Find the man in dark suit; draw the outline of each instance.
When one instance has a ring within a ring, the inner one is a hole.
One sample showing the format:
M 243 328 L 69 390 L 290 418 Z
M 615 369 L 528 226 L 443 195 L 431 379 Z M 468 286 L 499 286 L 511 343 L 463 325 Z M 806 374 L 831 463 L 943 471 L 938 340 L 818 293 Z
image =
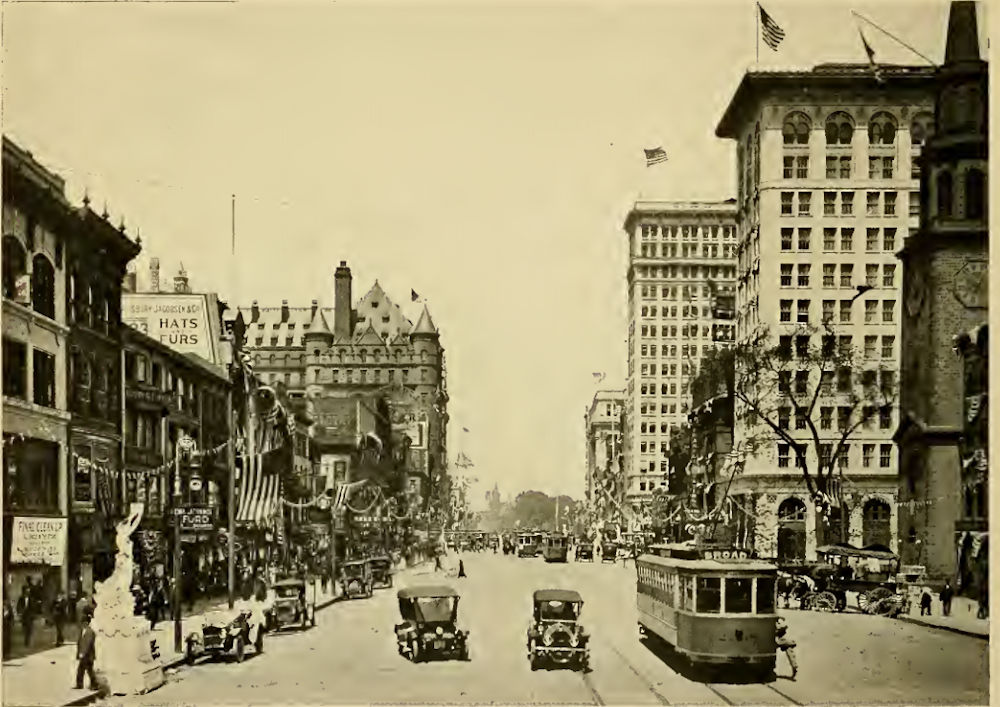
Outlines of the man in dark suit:
M 97 679 L 94 669 L 94 664 L 96 656 L 96 636 L 90 624 L 90 616 L 85 614 L 82 620 L 82 626 L 80 636 L 78 640 L 77 654 L 78 664 L 75 688 L 83 689 L 83 679 L 84 673 L 88 674 L 91 689 L 97 689 Z

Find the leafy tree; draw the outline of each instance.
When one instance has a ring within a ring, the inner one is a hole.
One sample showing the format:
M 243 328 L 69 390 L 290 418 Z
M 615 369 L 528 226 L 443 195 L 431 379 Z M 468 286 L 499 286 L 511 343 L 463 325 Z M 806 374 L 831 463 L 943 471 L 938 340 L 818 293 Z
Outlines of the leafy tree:
M 802 325 L 773 337 L 766 327 L 757 328 L 746 341 L 731 346 L 730 353 L 705 359 L 702 366 L 703 384 L 719 383 L 733 376 L 734 420 L 741 433 L 737 445 L 750 456 L 780 444 L 789 446 L 789 462 L 799 470 L 812 499 L 828 516 L 840 485 L 833 482 L 841 478 L 841 460 L 855 434 L 881 415 L 891 414 L 897 390 L 895 372 L 859 354 L 850 337 L 837 331 L 832 324 L 819 327 Z

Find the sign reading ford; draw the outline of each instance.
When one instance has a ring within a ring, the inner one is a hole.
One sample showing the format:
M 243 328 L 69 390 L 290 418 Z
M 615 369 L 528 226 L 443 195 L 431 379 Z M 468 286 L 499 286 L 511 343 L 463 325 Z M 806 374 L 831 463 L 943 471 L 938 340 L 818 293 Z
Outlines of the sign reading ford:
M 214 509 L 207 506 L 183 506 L 174 509 L 174 513 L 179 517 L 180 528 L 182 532 L 195 532 L 212 530 L 215 525 L 214 521 L 215 517 Z

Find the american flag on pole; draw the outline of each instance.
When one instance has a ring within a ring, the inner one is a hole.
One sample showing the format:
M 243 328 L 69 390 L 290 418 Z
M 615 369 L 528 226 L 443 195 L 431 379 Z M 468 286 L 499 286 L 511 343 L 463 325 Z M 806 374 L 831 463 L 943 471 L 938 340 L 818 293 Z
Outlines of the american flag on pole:
M 757 6 L 759 10 L 762 36 L 765 42 L 772 50 L 777 51 L 778 46 L 785 37 L 785 32 L 758 2 Z
M 663 162 L 667 161 L 668 157 L 665 151 L 660 147 L 649 149 L 644 149 L 647 167 Z

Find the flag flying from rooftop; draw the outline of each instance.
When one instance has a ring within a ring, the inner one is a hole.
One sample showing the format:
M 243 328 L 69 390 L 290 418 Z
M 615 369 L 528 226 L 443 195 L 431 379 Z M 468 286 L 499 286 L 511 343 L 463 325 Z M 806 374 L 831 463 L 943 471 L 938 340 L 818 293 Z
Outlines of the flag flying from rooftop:
M 605 376 L 606 375 L 602 372 L 594 372 L 592 375 L 597 381 L 599 383 L 604 380 Z
M 663 162 L 667 161 L 668 157 L 664 150 L 660 146 L 652 149 L 644 149 L 647 167 Z
M 858 27 L 859 34 L 865 50 L 871 69 L 876 80 L 881 83 L 884 82 L 884 77 L 881 72 L 880 68 L 875 58 L 875 52 L 864 35 L 860 25 Z
M 416 292 L 415 290 L 411 289 L 411 302 L 415 302 L 419 300 L 419 296 Z
M 762 37 L 764 41 L 772 50 L 777 51 L 778 46 L 785 37 L 785 32 L 770 15 L 766 12 L 762 6 L 758 3 L 761 27 Z

